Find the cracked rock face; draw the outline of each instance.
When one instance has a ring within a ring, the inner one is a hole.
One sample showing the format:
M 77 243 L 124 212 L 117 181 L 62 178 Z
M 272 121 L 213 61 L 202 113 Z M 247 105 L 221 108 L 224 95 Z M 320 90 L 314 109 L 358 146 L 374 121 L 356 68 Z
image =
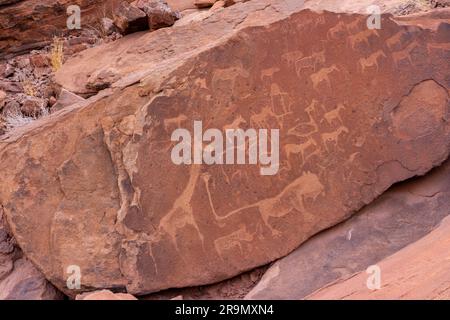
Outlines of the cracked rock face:
M 85 51 L 82 56 L 69 61 L 59 72 L 57 79 L 68 90 L 77 93 L 86 89 L 88 75 L 100 69 L 114 68 L 117 77 L 109 88 L 69 111 L 58 113 L 10 135 L 0 145 L 0 200 L 17 240 L 27 255 L 54 284 L 70 295 L 75 294 L 65 288 L 67 266 L 80 265 L 82 291 L 100 288 L 126 288 L 131 294 L 144 294 L 168 288 L 200 285 L 223 280 L 286 255 L 314 234 L 341 221 L 373 200 L 395 182 L 425 173 L 446 159 L 450 148 L 449 101 L 448 25 L 443 24 L 435 31 L 399 25 L 388 16 L 383 17 L 381 30 L 367 30 L 365 15 L 304 12 L 296 1 L 255 0 L 222 10 L 197 23 L 124 38 L 110 44 Z M 280 167 L 276 176 L 261 176 L 259 165 L 175 165 L 171 159 L 171 133 L 178 128 L 192 129 L 194 120 L 202 120 L 205 128 L 280 129 Z M 133 66 L 144 60 L 139 71 Z M 171 41 L 179 35 L 181 42 Z
M 350 219 L 313 237 L 289 255 L 281 259 L 271 266 L 260 281 L 245 298 L 263 300 L 270 299 L 302 299 L 318 290 L 339 279 L 346 278 L 358 272 L 365 271 L 367 267 L 375 264 L 392 254 L 423 237 L 437 227 L 444 218 L 450 216 L 450 161 L 449 159 L 440 167 L 435 169 L 424 177 L 419 178 L 396 185 Z M 421 291 L 415 290 L 417 294 Z
M 377 299 L 384 300 L 400 299 L 409 300 L 450 300 L 450 287 L 448 281 L 448 271 L 450 267 L 449 253 L 450 243 L 450 217 L 446 217 L 438 228 L 423 238 L 389 257 L 378 262 L 377 265 L 381 273 L 381 281 L 380 286 L 383 290 L 369 290 L 366 285 L 368 276 L 366 272 L 357 273 L 346 279 L 342 279 L 319 290 L 306 298 L 313 300 L 345 299 L 352 300 L 373 300 Z
M 5 3 L 0 3 L 0 15 L 0 59 L 32 50 L 41 48 L 49 44 L 54 36 L 69 31 L 66 26 L 66 21 L 68 17 L 66 10 L 69 5 L 78 5 L 81 10 L 81 19 L 83 26 L 92 25 L 96 23 L 101 12 L 117 6 L 119 0 L 110 0 L 106 1 L 94 0 L 89 1 L 79 0 L 61 0 L 57 1 L 51 0 L 24 0 L 20 1 L 8 1 Z

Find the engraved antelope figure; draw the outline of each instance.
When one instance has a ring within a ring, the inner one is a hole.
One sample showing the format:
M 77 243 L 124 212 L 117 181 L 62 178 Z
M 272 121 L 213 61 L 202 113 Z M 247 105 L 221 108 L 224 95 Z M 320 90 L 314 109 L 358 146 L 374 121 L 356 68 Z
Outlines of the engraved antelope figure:
M 378 51 L 374 53 L 367 58 L 361 58 L 359 61 L 359 65 L 361 68 L 361 72 L 365 72 L 365 69 L 371 67 L 375 66 L 377 71 L 379 70 L 379 64 L 378 60 L 383 57 L 386 58 L 386 54 L 381 50 L 378 50 Z
M 234 232 L 230 234 L 217 239 L 213 242 L 216 250 L 222 258 L 224 251 L 232 249 L 234 247 L 238 247 L 241 254 L 245 253 L 242 246 L 243 242 L 251 243 L 253 241 L 254 237 L 258 230 L 253 233 L 249 233 L 246 228 L 245 225 L 241 225 L 239 229 Z
M 347 33 L 347 29 L 346 25 L 343 21 L 339 21 L 334 27 L 330 28 L 328 32 L 327 33 L 327 39 L 335 39 L 337 34 L 344 31 L 346 33 Z
M 317 150 L 311 154 L 306 158 L 305 157 L 305 151 L 310 148 L 313 147 L 317 148 L 317 144 L 314 140 L 310 139 L 306 142 L 301 144 L 289 144 L 285 145 L 284 149 L 285 151 L 286 157 L 288 160 L 288 165 L 290 169 L 289 160 L 290 156 L 292 155 L 296 155 L 300 154 L 302 158 L 302 162 L 305 163 L 310 156 L 317 153 Z
M 388 39 L 386 41 L 387 46 L 391 51 L 395 45 L 399 44 L 404 33 L 405 32 L 400 31 Z
M 343 110 L 345 110 L 345 106 L 343 104 L 339 104 L 336 109 L 330 111 L 324 114 L 324 117 L 328 124 L 332 125 L 333 120 L 339 120 L 342 125 L 343 121 L 340 115 L 340 111 Z
M 367 46 L 369 46 L 369 41 L 368 39 L 373 35 L 377 35 L 375 36 L 379 37 L 379 34 L 377 30 L 373 30 L 367 29 L 369 30 L 362 31 L 354 35 L 350 36 L 349 37 L 347 41 L 348 45 L 349 43 L 351 47 L 354 50 L 357 44 L 358 44 L 362 42 L 366 43 Z
M 412 42 L 402 51 L 393 52 L 392 55 L 394 62 L 397 68 L 398 68 L 399 64 L 399 62 L 405 59 L 408 60 L 411 65 L 413 65 L 413 62 L 411 56 L 412 51 L 419 46 L 418 42 L 416 40 Z
M 342 133 L 349 133 L 348 127 L 342 126 L 335 131 L 330 133 L 323 133 L 321 136 L 323 142 L 328 152 L 328 150 L 327 143 L 332 142 L 333 142 L 334 145 L 337 145 L 339 138 Z
M 302 70 L 305 69 L 309 68 L 313 68 L 313 69 L 315 73 L 317 65 L 322 65 L 325 63 L 326 59 L 325 55 L 325 51 L 324 50 L 322 51 L 313 53 L 312 55 L 301 59 L 296 62 L 295 65 L 297 75 L 300 76 Z
M 325 111 L 323 106 L 319 104 L 317 100 L 313 99 L 309 106 L 304 109 L 307 114 L 308 114 L 309 120 L 308 122 L 303 123 L 299 123 L 293 127 L 288 130 L 287 135 L 290 136 L 294 136 L 303 138 L 305 137 L 309 137 L 312 133 L 317 132 L 319 131 L 319 127 L 316 120 L 314 118 L 313 113 L 316 112 L 316 106 L 320 106 L 323 111 Z M 309 126 L 313 128 L 313 130 L 306 133 L 301 133 L 297 132 L 297 129 L 303 126 Z
M 329 77 L 330 74 L 335 71 L 339 71 L 339 69 L 334 63 L 331 67 L 323 68 L 317 72 L 311 75 L 310 77 L 313 83 L 313 87 L 317 90 L 318 85 L 322 82 L 325 81 L 331 89 L 331 83 Z

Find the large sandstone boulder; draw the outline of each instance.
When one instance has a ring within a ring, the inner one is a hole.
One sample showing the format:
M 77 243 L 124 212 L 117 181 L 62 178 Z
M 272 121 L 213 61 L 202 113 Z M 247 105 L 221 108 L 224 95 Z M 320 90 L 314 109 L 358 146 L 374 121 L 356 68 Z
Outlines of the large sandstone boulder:
M 14 239 L 9 233 L 2 210 L 0 206 L 0 300 L 56 300 L 63 299 L 63 295 L 50 283 L 45 278 L 42 273 L 38 271 L 30 261 L 23 256 L 22 251 L 18 248 Z
M 450 279 L 449 271 L 450 265 L 450 217 L 447 217 L 437 229 L 425 237 L 387 258 L 377 263 L 380 273 L 381 284 L 379 289 L 369 288 L 367 284 L 370 274 L 363 272 L 357 273 L 346 279 L 342 279 L 310 295 L 306 299 L 323 299 L 372 300 L 376 299 L 389 300 L 395 299 L 418 300 L 446 300 L 450 299 L 449 283 Z
M 100 290 L 98 291 L 85 293 L 83 294 L 77 295 L 76 300 L 137 300 L 135 297 L 129 294 L 119 293 L 114 293 L 109 290 Z
M 226 279 L 286 255 L 314 234 L 347 218 L 381 194 L 395 182 L 425 173 L 448 158 L 450 145 L 449 104 L 448 25 L 443 24 L 435 31 L 399 25 L 388 16 L 384 16 L 382 30 L 367 30 L 366 15 L 303 11 L 298 0 L 254 0 L 218 11 L 206 19 L 190 25 L 163 29 L 152 33 L 131 35 L 112 43 L 88 50 L 70 61 L 58 72 L 57 79 L 62 86 L 75 93 L 95 93 L 88 85 L 94 74 L 104 71 L 114 75 L 104 90 L 84 103 L 56 113 L 10 134 L 0 144 L 0 199 L 17 240 L 27 255 L 55 285 L 72 295 L 65 287 L 68 265 L 80 266 L 82 291 L 104 288 L 125 289 L 131 294 L 144 294 L 168 288 L 201 285 Z M 280 155 L 277 175 L 261 176 L 260 165 L 176 165 L 171 160 L 172 132 L 178 128 L 192 129 L 195 120 L 202 120 L 205 128 L 279 129 Z
M 439 225 L 443 218 L 450 215 L 450 160 L 446 160 L 445 164 L 423 177 L 397 185 L 385 193 L 350 219 L 343 223 L 315 236 L 286 257 L 279 260 L 270 267 L 261 280 L 245 298 L 250 299 L 302 299 L 330 283 L 365 270 L 372 265 L 423 237 Z

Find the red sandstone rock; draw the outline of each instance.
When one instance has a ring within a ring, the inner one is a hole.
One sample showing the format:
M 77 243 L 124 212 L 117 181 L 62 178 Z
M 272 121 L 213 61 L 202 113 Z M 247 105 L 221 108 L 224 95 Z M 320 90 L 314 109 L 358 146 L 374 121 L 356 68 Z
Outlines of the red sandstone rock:
M 26 116 L 31 117 L 37 117 L 47 105 L 46 101 L 40 98 L 32 97 L 28 97 L 22 104 L 20 108 L 21 112 Z
M 384 16 L 382 30 L 367 30 L 366 15 L 357 15 L 304 11 L 297 0 L 254 0 L 214 12 L 209 18 L 183 26 L 127 36 L 114 42 L 84 51 L 81 56 L 67 61 L 55 77 L 62 86 L 75 93 L 93 92 L 89 85 L 103 72 L 112 71 L 107 88 L 77 107 L 11 132 L 0 145 L 0 170 L 3 182 L 0 186 L 0 200 L 11 223 L 14 234 L 24 251 L 55 285 L 71 294 L 65 287 L 67 265 L 79 265 L 82 273 L 82 291 L 105 288 L 125 288 L 132 294 L 144 294 L 168 288 L 200 285 L 221 281 L 284 256 L 315 234 L 342 221 L 380 195 L 395 182 L 425 173 L 448 158 L 450 135 L 448 100 L 448 49 L 445 27 L 435 31 L 399 25 L 388 16 Z M 191 134 L 194 120 L 203 120 L 205 128 L 280 129 L 280 168 L 276 176 L 260 176 L 260 165 L 175 165 L 171 159 L 171 133 L 178 128 L 187 128 Z
M 166 1 L 170 7 L 174 10 L 179 11 L 183 11 L 189 9 L 195 9 L 196 7 L 194 3 L 195 0 L 166 0 Z
M 135 32 L 149 29 L 148 20 L 146 15 L 144 11 L 135 6 L 123 1 L 118 8 L 114 11 L 114 23 L 122 34 L 127 34 Z
M 419 299 L 432 300 L 439 299 L 446 300 L 450 299 L 450 277 L 449 273 L 450 265 L 450 217 L 447 217 L 438 228 L 422 239 L 414 243 L 376 264 L 381 272 L 381 288 L 374 290 L 368 288 L 367 283 L 370 274 L 363 272 L 357 273 L 346 279 L 342 279 L 321 289 L 307 297 L 307 299 L 345 299 L 349 300 L 358 299 L 370 300 L 379 299 L 387 300 L 396 299 Z
M 205 8 L 212 7 L 217 0 L 195 0 L 194 4 L 199 8 Z
M 272 265 L 261 280 L 245 298 L 262 300 L 271 299 L 302 299 L 323 287 L 343 277 L 348 277 L 357 272 L 364 271 L 370 266 L 402 249 L 409 244 L 413 243 L 426 235 L 439 225 L 443 218 L 450 214 L 450 159 L 443 165 L 425 176 L 402 183 L 392 188 L 349 220 L 313 237 L 293 252 Z
M 148 23 L 150 30 L 154 30 L 166 27 L 172 26 L 176 20 L 180 18 L 179 14 L 171 9 L 165 1 L 161 0 L 137 0 L 131 4 L 135 6 L 145 12 L 148 18 Z
M 91 292 L 87 293 L 78 295 L 75 300 L 137 300 L 135 297 L 129 294 L 119 293 L 114 293 L 109 290 L 99 290 L 101 291 Z
M 10 234 L 9 230 L 6 225 L 5 217 L 3 216 L 3 212 L 0 206 L 0 300 L 58 300 L 63 298 L 63 295 L 53 287 L 33 265 L 30 261 L 23 257 L 21 250 L 17 247 L 14 239 Z
M 26 0 L 0 7 L 0 59 L 41 48 L 51 43 L 52 39 L 55 35 L 68 34 L 78 34 L 80 31 L 68 30 L 66 25 L 67 17 L 66 8 L 70 5 L 76 5 L 80 6 L 82 14 L 81 21 L 81 28 L 97 24 L 102 7 L 116 7 L 120 0 L 94 0 L 90 1 L 80 0 Z
M 48 55 L 42 54 L 35 54 L 30 56 L 30 64 L 35 68 L 40 68 L 47 67 L 50 65 L 50 61 Z
M 0 90 L 0 110 L 1 110 L 6 102 L 5 99 L 6 101 L 6 93 L 2 90 Z
M 59 96 L 56 102 L 52 107 L 52 112 L 54 112 L 62 109 L 66 107 L 68 107 L 77 103 L 83 102 L 86 100 L 85 99 L 68 91 L 63 88 L 61 91 Z

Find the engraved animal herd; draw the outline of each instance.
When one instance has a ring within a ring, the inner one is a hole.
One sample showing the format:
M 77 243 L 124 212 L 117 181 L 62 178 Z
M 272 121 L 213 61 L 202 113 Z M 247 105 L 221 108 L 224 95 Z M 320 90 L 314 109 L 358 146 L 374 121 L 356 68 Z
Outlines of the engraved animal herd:
M 168 234 L 176 245 L 178 231 L 188 225 L 193 226 L 197 231 L 202 242 L 204 238 L 196 221 L 191 203 L 197 183 L 203 182 L 203 186 L 206 191 L 210 209 L 218 225 L 222 227 L 227 219 L 248 209 L 257 208 L 262 220 L 262 225 L 258 225 L 251 232 L 245 224 L 237 225 L 235 230 L 214 240 L 214 246 L 220 257 L 228 250 L 237 248 L 243 253 L 243 244 L 252 242 L 256 236 L 262 232 L 262 227 L 267 227 L 274 236 L 279 235 L 279 231 L 271 225 L 269 218 L 282 218 L 294 209 L 305 215 L 309 214 L 304 202 L 308 199 L 314 200 L 322 194 L 325 188 L 316 174 L 309 172 L 304 172 L 275 196 L 241 207 L 221 216 L 217 213 L 211 189 L 212 178 L 209 173 L 202 173 L 199 166 L 192 166 L 188 183 L 170 211 L 161 219 L 158 234 Z M 281 129 L 285 129 L 285 134 L 292 142 L 281 144 L 285 162 L 283 168 L 290 171 L 293 163 L 304 163 L 315 155 L 320 155 L 324 152 L 332 152 L 338 147 L 341 139 L 351 132 L 344 122 L 346 107 L 344 103 L 337 104 L 334 109 L 328 110 L 315 98 L 304 108 L 308 121 L 302 121 L 295 119 L 292 127 L 286 128 L 286 118 L 292 120 L 293 111 L 290 109 L 289 94 L 285 92 L 271 79 L 280 71 L 280 67 L 272 67 L 261 71 L 259 80 L 270 82 L 270 103 L 250 115 L 247 122 L 242 115 L 237 115 L 232 123 L 226 124 L 223 128 L 238 128 L 247 123 L 253 128 L 270 128 L 274 123 Z M 298 77 L 309 76 L 313 90 L 326 95 L 333 86 L 333 75 L 342 71 L 342 67 L 334 63 L 327 65 L 327 58 L 325 49 L 306 56 L 299 50 L 286 53 L 280 59 L 294 69 Z M 356 62 L 358 73 L 379 72 L 381 65 L 390 59 L 397 68 L 405 63 L 414 64 L 413 56 L 415 48 L 422 47 L 417 40 L 408 41 L 407 31 L 402 30 L 384 41 L 384 48 L 360 57 Z M 368 30 L 365 26 L 365 18 L 359 18 L 350 23 L 339 22 L 328 30 L 325 41 L 334 41 L 345 38 L 347 47 L 354 51 L 358 51 L 363 46 L 370 48 L 372 39 L 382 37 L 382 31 Z M 230 81 L 233 88 L 238 77 L 249 78 L 249 73 L 240 66 L 213 71 L 212 90 L 222 81 Z M 163 120 L 166 131 L 172 126 L 179 127 L 189 119 L 186 115 L 182 114 L 176 118 Z M 428 44 L 427 51 L 443 49 L 441 44 Z M 281 104 L 281 108 L 275 108 L 275 100 Z M 313 23 L 317 24 L 326 23 L 323 19 Z M 323 128 L 333 128 L 333 131 L 324 131 Z

